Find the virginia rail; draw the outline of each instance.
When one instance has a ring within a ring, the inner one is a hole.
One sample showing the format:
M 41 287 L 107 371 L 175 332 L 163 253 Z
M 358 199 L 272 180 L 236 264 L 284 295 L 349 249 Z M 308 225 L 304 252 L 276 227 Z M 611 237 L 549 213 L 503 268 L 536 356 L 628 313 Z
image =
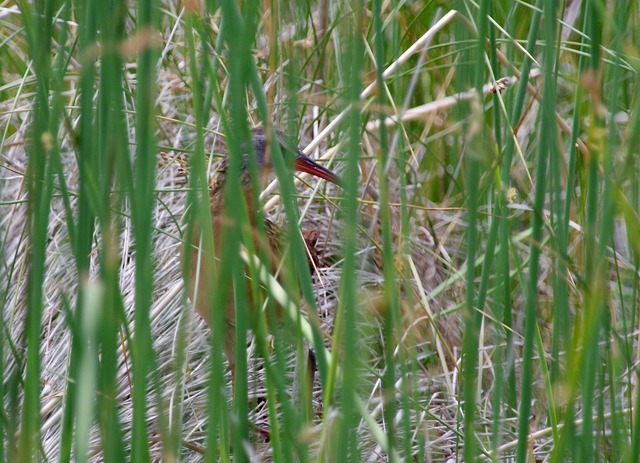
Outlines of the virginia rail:
M 225 310 L 225 326 L 220 330 L 213 326 L 215 336 L 224 332 L 224 349 L 233 377 L 235 372 L 235 310 L 232 296 L 221 308 L 212 307 L 212 297 L 209 282 L 212 281 L 210 274 L 214 266 L 223 266 L 225 262 L 220 262 L 219 258 L 228 238 L 230 219 L 225 216 L 224 194 L 230 158 L 225 157 L 220 161 L 210 181 L 209 190 L 214 248 L 214 256 L 199 255 L 200 234 L 197 229 L 193 234 L 193 242 L 185 244 L 185 248 L 192 250 L 189 280 L 189 296 L 200 316 L 211 326 L 211 310 Z M 266 238 L 262 236 L 253 202 L 252 180 L 250 175 L 248 159 L 249 151 L 245 146 L 240 168 L 240 181 L 246 202 L 256 255 L 267 255 L 270 262 L 263 262 L 273 273 L 277 268 L 283 248 L 283 233 L 277 225 L 267 219 L 263 220 Z M 307 173 L 321 178 L 340 185 L 340 180 L 334 173 L 315 162 L 295 147 L 290 146 L 282 133 L 276 131 L 277 141 L 283 151 L 289 150 L 295 153 L 294 170 Z M 256 128 L 251 131 L 258 171 L 262 175 L 272 167 L 267 151 L 268 139 L 262 128 Z M 251 287 L 247 285 L 248 299 L 252 306 Z M 250 307 L 250 314 L 255 313 L 256 307 Z

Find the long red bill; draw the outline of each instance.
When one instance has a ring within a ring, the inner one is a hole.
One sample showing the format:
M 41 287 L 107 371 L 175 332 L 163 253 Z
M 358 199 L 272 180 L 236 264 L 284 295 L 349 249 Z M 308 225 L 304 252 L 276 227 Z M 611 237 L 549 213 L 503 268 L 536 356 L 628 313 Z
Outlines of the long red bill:
M 298 171 L 310 174 L 331 182 L 340 186 L 342 182 L 341 178 L 328 169 L 317 163 L 300 151 L 298 151 L 295 161 L 295 169 Z

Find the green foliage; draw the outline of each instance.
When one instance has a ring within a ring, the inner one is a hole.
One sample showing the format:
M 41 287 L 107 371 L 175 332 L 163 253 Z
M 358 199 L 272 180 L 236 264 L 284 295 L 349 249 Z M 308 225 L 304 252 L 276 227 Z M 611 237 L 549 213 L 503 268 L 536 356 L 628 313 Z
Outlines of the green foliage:
M 640 413 L 637 408 L 640 193 L 638 178 L 640 135 L 638 2 L 455 2 L 455 12 L 435 2 L 149 2 L 78 2 L 62 1 L 0 3 L 0 229 L 1 381 L 0 461 L 391 461 L 637 461 L 640 457 Z M 239 180 L 251 127 L 276 128 L 343 176 L 341 187 L 315 181 L 294 184 L 287 165 L 290 153 L 271 143 L 269 151 L 280 192 L 274 197 L 252 161 L 250 191 Z M 230 234 L 216 258 L 222 263 L 206 283 L 211 295 L 212 330 L 197 318 L 183 280 L 189 284 L 193 242 L 210 256 L 215 248 L 208 185 L 223 151 L 230 157 L 224 195 Z M 274 275 L 260 244 L 268 231 L 256 216 L 281 222 L 287 246 Z M 318 270 L 311 276 L 302 229 L 317 230 Z M 233 329 L 235 377 L 231 382 L 225 355 L 225 329 Z M 311 395 L 305 365 L 309 346 L 314 348 L 318 375 Z M 232 300 L 235 325 L 230 328 L 223 317 Z

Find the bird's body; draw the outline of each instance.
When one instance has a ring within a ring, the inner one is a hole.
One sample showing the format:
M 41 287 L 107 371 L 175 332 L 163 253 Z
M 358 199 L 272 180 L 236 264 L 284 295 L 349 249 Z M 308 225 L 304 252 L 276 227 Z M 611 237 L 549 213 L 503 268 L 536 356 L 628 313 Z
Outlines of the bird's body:
M 214 276 L 220 274 L 216 270 L 225 263 L 219 259 L 229 239 L 228 233 L 236 233 L 226 212 L 225 201 L 225 192 L 229 163 L 228 158 L 223 158 L 219 163 L 211 179 L 209 187 L 209 198 L 211 210 L 214 256 L 205 255 L 200 249 L 200 234 L 196 229 L 192 242 L 185 245 L 191 250 L 190 269 L 188 279 L 189 296 L 200 316 L 211 326 L 211 318 L 212 310 L 225 310 L 225 327 L 211 327 L 216 335 L 224 333 L 224 348 L 232 373 L 234 369 L 235 349 L 235 306 L 232 298 L 219 309 L 212 307 L 213 298 L 209 284 L 213 281 Z M 278 226 L 268 219 L 258 219 L 263 215 L 256 213 L 251 177 L 249 171 L 247 159 L 242 159 L 240 171 L 240 183 L 242 187 L 244 198 L 238 200 L 238 207 L 246 205 L 248 213 L 250 230 L 255 253 L 259 256 L 266 256 L 268 262 L 263 262 L 273 273 L 277 269 L 280 259 L 284 234 Z M 314 162 L 297 149 L 295 165 L 297 169 L 326 179 L 339 184 L 338 178 L 333 173 Z M 252 138 L 258 169 L 261 174 L 270 167 L 267 152 L 267 139 L 261 129 L 253 129 Z M 249 280 L 247 286 L 247 295 L 249 303 L 249 314 L 252 319 L 256 310 Z M 285 150 L 284 137 L 278 133 L 278 142 Z M 253 320 L 249 320 L 249 327 L 253 326 Z

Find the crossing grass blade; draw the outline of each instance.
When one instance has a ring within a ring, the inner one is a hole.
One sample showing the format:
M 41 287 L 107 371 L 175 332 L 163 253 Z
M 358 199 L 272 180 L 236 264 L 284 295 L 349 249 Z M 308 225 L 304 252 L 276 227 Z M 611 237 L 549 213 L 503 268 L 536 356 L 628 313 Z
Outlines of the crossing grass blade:
M 303 461 L 499 461 L 636 461 L 640 453 L 637 402 L 639 201 L 637 145 L 639 137 L 637 2 L 455 2 L 455 12 L 433 2 L 214 2 L 73 2 L 63 0 L 0 5 L 0 277 L 2 394 L 0 461 Z M 237 175 L 252 125 L 275 129 L 342 176 L 344 185 L 293 182 L 286 150 L 270 147 L 278 189 L 263 194 L 257 170 L 253 185 L 256 213 L 282 224 L 288 246 L 277 277 L 256 261 L 251 219 L 239 204 L 242 189 L 232 174 L 225 193 L 235 233 L 220 257 L 226 264 L 211 282 L 213 330 L 200 321 L 182 284 L 192 256 L 179 251 L 199 226 L 203 251 L 213 252 L 208 186 L 215 162 L 225 150 Z M 220 329 L 229 300 L 235 303 L 235 380 L 231 384 Z M 300 228 L 318 230 L 318 272 L 311 276 Z M 319 361 L 315 388 L 309 398 L 304 365 L 310 345 Z M 271 323 L 283 305 L 281 324 Z

